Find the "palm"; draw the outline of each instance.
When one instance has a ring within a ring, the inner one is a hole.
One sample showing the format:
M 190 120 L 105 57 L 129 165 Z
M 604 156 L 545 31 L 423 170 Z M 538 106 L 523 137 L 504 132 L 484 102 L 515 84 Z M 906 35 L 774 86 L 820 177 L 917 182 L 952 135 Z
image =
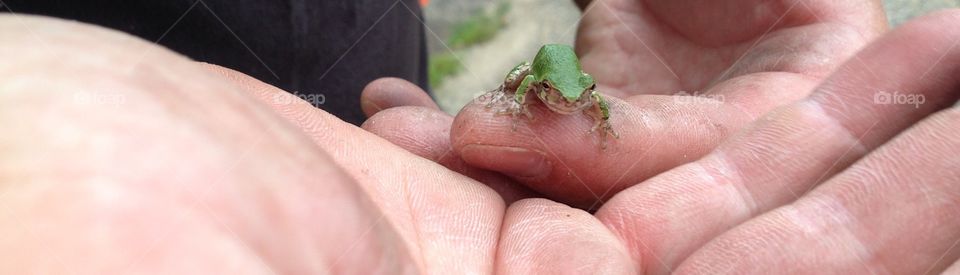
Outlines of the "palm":
M 827 3 L 827 1 L 809 1 L 802 3 L 791 1 L 710 1 L 669 1 L 597 0 L 586 10 L 578 35 L 577 46 L 586 70 L 594 74 L 607 93 L 623 98 L 640 94 L 723 93 L 724 82 L 743 76 L 761 86 L 784 81 L 806 83 L 793 86 L 806 88 L 816 82 L 833 68 L 858 49 L 864 40 L 876 35 L 873 29 L 839 23 L 860 18 L 875 19 L 875 15 L 858 12 L 842 17 L 819 14 L 844 14 L 847 4 Z M 865 27 L 876 22 L 862 20 Z M 806 93 L 801 89 L 794 89 L 791 93 Z

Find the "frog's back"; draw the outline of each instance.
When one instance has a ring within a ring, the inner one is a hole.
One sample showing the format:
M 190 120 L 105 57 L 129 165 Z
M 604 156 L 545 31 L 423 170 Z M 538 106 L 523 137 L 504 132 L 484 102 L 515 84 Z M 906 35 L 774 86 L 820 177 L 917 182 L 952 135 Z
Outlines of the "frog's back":
M 581 66 L 573 48 L 567 45 L 557 44 L 547 44 L 542 46 L 534 59 L 533 70 L 542 76 L 570 76 L 580 74 Z

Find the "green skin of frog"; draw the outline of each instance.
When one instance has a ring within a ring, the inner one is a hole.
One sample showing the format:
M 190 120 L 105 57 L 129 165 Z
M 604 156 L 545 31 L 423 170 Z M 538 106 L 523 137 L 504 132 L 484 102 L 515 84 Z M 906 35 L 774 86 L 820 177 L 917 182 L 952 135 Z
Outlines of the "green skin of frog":
M 592 117 L 595 123 L 588 134 L 600 129 L 601 143 L 607 134 L 620 138 L 609 123 L 610 114 L 609 106 L 600 94 L 595 91 L 596 83 L 592 76 L 582 71 L 581 65 L 572 47 L 565 45 L 550 44 L 542 46 L 532 63 L 524 62 L 515 67 L 506 77 L 504 81 L 504 90 L 515 90 L 514 99 L 519 108 L 513 112 L 515 116 L 520 113 L 531 115 L 526 109 L 526 99 L 528 93 L 532 93 L 552 111 L 561 114 L 571 114 L 582 112 Z

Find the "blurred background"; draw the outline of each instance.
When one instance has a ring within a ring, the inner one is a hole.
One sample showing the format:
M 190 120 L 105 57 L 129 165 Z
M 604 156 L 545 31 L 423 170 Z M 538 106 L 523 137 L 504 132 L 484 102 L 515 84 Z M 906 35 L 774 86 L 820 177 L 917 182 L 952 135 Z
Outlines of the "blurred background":
M 571 0 L 422 0 L 426 19 L 428 47 L 430 54 L 429 78 L 438 103 L 447 113 L 455 113 L 473 98 L 497 86 L 507 72 L 520 62 L 532 59 L 541 44 L 554 43 L 572 44 L 576 34 L 576 25 L 581 13 Z M 936 10 L 960 6 L 960 0 L 883 0 L 891 25 L 896 26 L 911 18 Z M 530 16 L 530 11 L 551 16 Z

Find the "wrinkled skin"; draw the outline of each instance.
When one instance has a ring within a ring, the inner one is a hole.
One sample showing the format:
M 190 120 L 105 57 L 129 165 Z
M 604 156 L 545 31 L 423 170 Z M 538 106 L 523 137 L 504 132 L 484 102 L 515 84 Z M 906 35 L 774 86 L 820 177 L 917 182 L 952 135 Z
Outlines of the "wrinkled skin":
M 795 1 L 662 1 L 604 0 L 588 6 L 579 29 L 576 46 L 585 70 L 596 78 L 597 90 L 610 98 L 611 124 L 616 126 L 622 139 L 610 142 L 605 152 L 596 151 L 595 140 L 581 134 L 593 126 L 588 119 L 549 116 L 529 124 L 517 134 L 508 123 L 498 124 L 503 118 L 487 115 L 487 111 L 474 104 L 461 111 L 452 128 L 453 147 L 469 164 L 506 174 L 548 197 L 584 208 L 595 208 L 618 192 L 666 170 L 702 157 L 728 136 L 772 109 L 805 97 L 828 74 L 884 29 L 885 22 L 879 4 L 869 1 L 804 1 L 792 6 Z M 519 165 L 502 159 L 519 155 L 516 148 L 524 148 L 522 159 L 531 168 L 515 171 Z M 754 10 L 767 11 L 751 17 L 741 13 Z M 537 118 L 546 113 L 531 108 Z
M 536 116 L 546 116 L 513 132 L 509 124 L 475 104 L 463 108 L 448 129 L 449 117 L 426 122 L 419 113 L 438 113 L 429 108 L 404 106 L 373 115 L 366 128 L 403 147 L 412 148 L 405 140 L 441 140 L 450 128 L 450 139 L 432 144 L 428 159 L 449 147 L 455 152 L 438 161 L 459 170 L 466 165 L 475 176 L 503 175 L 554 200 L 597 211 L 595 216 L 627 246 L 638 272 L 659 274 L 671 271 L 697 273 L 842 273 L 937 273 L 958 258 L 956 212 L 958 208 L 957 161 L 945 151 L 958 141 L 956 108 L 940 111 L 956 101 L 956 39 L 960 33 L 946 27 L 958 24 L 957 11 L 927 16 L 888 34 L 878 1 L 763 1 L 768 11 L 781 11 L 754 18 L 736 12 L 753 11 L 754 1 L 658 1 L 608 0 L 587 7 L 576 45 L 587 71 L 596 76 L 600 91 L 612 96 L 614 125 L 623 125 L 623 138 L 610 144 L 607 152 L 598 153 L 577 130 L 590 128 L 588 120 L 549 115 L 543 106 L 532 108 Z M 878 91 L 923 94 L 928 101 L 920 107 L 874 104 Z M 543 233 L 546 227 L 535 223 L 526 230 L 500 238 L 555 240 L 576 234 Z M 559 262 L 542 259 L 543 249 L 509 257 L 531 268 Z M 900 236 L 931 236 L 916 244 Z M 529 250 L 530 241 L 510 243 Z M 403 133 L 379 126 L 394 123 Z M 372 88 L 396 81 L 384 80 Z M 922 177 L 922 188 L 913 185 Z
M 492 189 L 406 151 L 318 109 L 282 91 L 234 71 L 195 62 L 128 35 L 76 23 L 32 17 L 2 15 L 0 19 L 0 52 L 11 53 L 0 66 L 0 125 L 4 125 L 0 145 L 0 254 L 0 274 L 123 274 L 136 273 L 191 274 L 279 273 L 292 274 L 450 273 L 456 270 L 492 270 L 498 232 L 505 211 L 503 199 Z
M 918 273 L 957 272 L 960 234 L 960 134 L 960 113 L 956 108 L 960 49 L 952 47 L 960 35 L 960 11 L 927 16 L 881 37 L 830 74 L 804 76 L 794 82 L 725 80 L 754 89 L 730 89 L 723 104 L 683 105 L 667 96 L 617 94 L 632 89 L 609 78 L 611 95 L 627 98 L 614 103 L 625 135 L 611 149 L 647 148 L 652 155 L 688 154 L 686 159 L 622 176 L 629 185 L 612 192 L 594 215 L 548 199 L 522 199 L 538 196 L 530 187 L 563 202 L 590 205 L 575 192 L 552 191 L 522 173 L 530 173 L 527 152 L 582 138 L 570 136 L 517 137 L 500 119 L 469 106 L 455 119 L 440 113 L 421 90 L 397 79 L 376 80 L 364 92 L 364 110 L 373 117 L 360 130 L 302 102 L 285 98 L 282 91 L 227 69 L 193 62 L 126 35 L 74 23 L 39 18 L 0 16 L 0 52 L 16 52 L 0 64 L 0 125 L 5 125 L 0 147 L 0 273 L 338 273 L 669 273 Z M 558 190 L 610 186 L 586 173 L 592 168 L 607 173 L 630 171 L 622 162 L 613 166 L 573 162 L 574 158 L 605 158 L 570 149 L 552 153 L 543 169 L 556 170 L 550 163 L 559 163 L 585 182 L 580 188 L 558 180 Z M 524 133 L 530 134 L 589 127 L 589 121 L 548 115 Z M 923 94 L 927 102 L 919 106 L 873 104 L 877 89 Z M 707 120 L 709 115 L 727 130 L 716 134 L 708 128 L 670 126 L 674 119 Z M 582 34 L 579 46 L 586 62 L 617 53 L 589 46 Z M 662 147 L 647 145 L 658 136 L 643 125 L 661 125 L 671 131 Z M 476 150 L 490 150 L 490 144 L 511 146 L 486 162 Z M 722 111 L 757 114 L 726 122 Z M 610 17 L 587 15 L 584 28 Z M 524 169 L 489 165 L 496 158 Z M 636 151 L 620 151 L 623 159 L 636 160 Z M 806 80 L 809 90 L 790 96 Z M 820 14 L 844 14 L 852 10 L 825 10 Z

